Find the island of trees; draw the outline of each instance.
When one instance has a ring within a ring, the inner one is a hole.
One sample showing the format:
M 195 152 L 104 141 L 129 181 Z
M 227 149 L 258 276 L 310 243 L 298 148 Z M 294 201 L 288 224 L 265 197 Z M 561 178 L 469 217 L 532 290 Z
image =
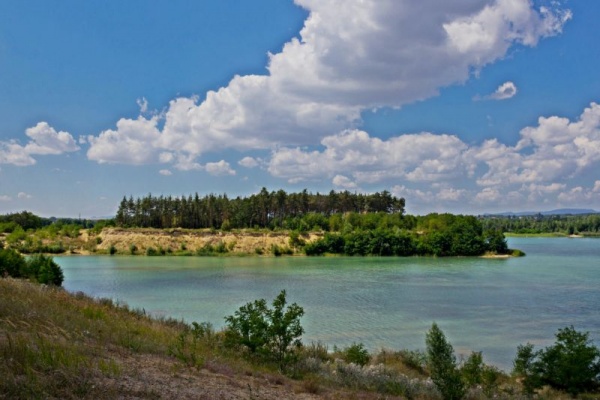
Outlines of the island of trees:
M 222 233 L 233 232 L 237 234 L 289 235 L 288 240 L 267 248 L 253 248 L 249 253 L 282 255 L 287 254 L 304 254 L 308 255 L 339 254 L 354 256 L 405 256 L 422 255 L 445 256 L 479 256 L 487 253 L 498 254 L 510 254 L 502 230 L 497 228 L 485 229 L 480 217 L 436 213 L 423 216 L 405 215 L 405 200 L 392 195 L 386 191 L 369 194 L 330 191 L 327 195 L 305 191 L 297 193 L 288 193 L 282 190 L 269 192 L 264 188 L 257 194 L 232 199 L 225 195 L 218 195 L 170 197 L 148 195 L 140 198 L 123 198 L 114 219 L 106 221 L 47 220 L 26 212 L 0 217 L 0 231 L 5 237 L 6 245 L 23 253 L 60 253 L 73 250 L 84 245 L 77 243 L 81 228 L 88 227 L 88 240 L 85 245 L 92 253 L 97 250 L 94 246 L 103 243 L 100 236 L 90 243 L 89 235 L 99 235 L 104 227 L 113 226 L 120 229 L 205 230 Z M 220 239 L 192 250 L 185 242 L 178 247 L 141 249 L 148 255 L 158 255 L 179 253 L 187 255 L 213 255 L 235 252 L 235 239 L 228 243 Z M 135 243 L 119 248 L 119 243 L 114 243 L 104 249 L 112 254 L 119 252 L 139 254 L 141 246 Z

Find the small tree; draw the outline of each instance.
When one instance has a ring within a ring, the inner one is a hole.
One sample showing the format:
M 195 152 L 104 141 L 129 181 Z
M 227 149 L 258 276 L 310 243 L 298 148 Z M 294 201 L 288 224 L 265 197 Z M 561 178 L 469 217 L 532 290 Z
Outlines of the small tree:
M 37 282 L 44 284 L 48 284 L 57 286 L 61 286 L 64 279 L 64 276 L 62 270 L 58 264 L 51 257 L 41 254 L 33 256 L 26 261 L 26 271 L 23 275 L 32 279 L 37 280 Z
M 452 345 L 448 343 L 444 334 L 434 322 L 426 337 L 427 365 L 432 380 L 442 395 L 445 400 L 453 400 L 462 399 L 466 392 L 465 386 L 456 364 L 456 359 Z
M 589 333 L 578 332 L 571 326 L 559 330 L 556 335 L 556 340 L 555 344 L 538 351 L 533 351 L 533 345 L 519 346 L 516 358 L 514 362 L 514 373 L 522 377 L 525 391 L 531 395 L 536 389 L 546 385 L 565 391 L 572 395 L 576 396 L 582 392 L 595 390 L 598 386 L 600 375 L 600 350 L 589 340 Z
M 251 353 L 270 358 L 277 362 L 278 366 L 282 369 L 294 358 L 294 349 L 301 346 L 300 336 L 305 332 L 300 323 L 300 319 L 304 314 L 303 308 L 294 303 L 286 307 L 286 291 L 282 290 L 272 303 L 273 309 L 269 308 L 264 299 L 256 300 L 241 307 L 231 316 L 226 317 L 227 327 L 226 335 L 229 345 L 240 345 L 246 347 Z

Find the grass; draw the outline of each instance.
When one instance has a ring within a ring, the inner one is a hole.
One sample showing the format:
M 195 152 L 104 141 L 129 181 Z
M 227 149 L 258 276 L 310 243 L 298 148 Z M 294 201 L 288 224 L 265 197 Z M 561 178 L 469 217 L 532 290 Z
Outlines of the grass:
M 187 367 L 200 368 L 205 360 L 218 358 L 208 342 L 191 338 L 189 326 L 174 320 L 158 320 L 147 317 L 144 312 L 113 304 L 110 300 L 95 300 L 81 294 L 72 295 L 63 290 L 11 279 L 0 279 L 0 398 L 113 398 L 117 392 L 122 393 L 124 388 L 101 383 L 132 375 L 127 359 L 137 356 L 157 357 L 170 364 L 182 364 Z M 152 394 L 141 392 L 141 398 Z

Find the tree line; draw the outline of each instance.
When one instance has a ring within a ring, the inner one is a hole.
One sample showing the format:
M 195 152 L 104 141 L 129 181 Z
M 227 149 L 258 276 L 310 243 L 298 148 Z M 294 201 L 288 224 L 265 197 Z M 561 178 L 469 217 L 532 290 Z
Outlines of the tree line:
M 305 190 L 298 193 L 288 193 L 284 190 L 272 191 L 263 188 L 259 193 L 246 197 L 229 198 L 226 194 L 220 195 L 210 194 L 200 197 L 198 194 L 180 197 L 148 195 L 137 199 L 124 197 L 119 206 L 115 219 L 116 225 L 121 227 L 182 228 L 194 229 L 209 228 L 219 229 L 260 228 L 273 228 L 296 229 L 301 218 L 312 213 L 325 217 L 346 213 L 375 213 L 379 212 L 402 215 L 404 211 L 405 203 L 404 199 L 393 196 L 387 191 L 370 194 L 352 193 L 348 191 L 338 192 L 332 190 L 328 194 L 312 193 Z
M 568 215 L 549 215 L 535 214 L 537 215 L 519 216 L 483 216 L 482 223 L 485 229 L 501 230 L 505 232 L 525 234 L 553 233 L 574 234 L 579 233 L 600 234 L 600 214 Z

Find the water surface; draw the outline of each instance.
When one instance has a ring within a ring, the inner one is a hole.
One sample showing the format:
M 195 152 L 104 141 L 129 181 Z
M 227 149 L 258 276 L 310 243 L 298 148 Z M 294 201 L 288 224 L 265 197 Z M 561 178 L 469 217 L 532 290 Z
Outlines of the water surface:
M 209 321 L 218 328 L 223 326 L 223 317 L 232 314 L 240 305 L 258 298 L 272 299 L 284 288 L 290 300 L 304 306 L 305 312 L 302 322 L 306 330 L 304 342 L 317 341 L 340 346 L 361 342 L 371 349 L 423 349 L 425 333 L 434 321 L 442 328 L 458 353 L 467 355 L 471 351 L 483 351 L 484 359 L 506 370 L 511 368 L 517 345 L 528 342 L 543 346 L 553 343 L 556 330 L 572 324 L 577 330 L 588 331 L 600 345 L 600 239 L 533 238 L 510 238 L 509 245 L 527 252 L 527 257 L 507 259 L 455 258 L 417 258 L 289 257 L 285 258 L 96 256 L 54 258 L 65 272 L 64 287 L 70 291 L 82 291 L 92 296 L 111 298 L 156 315 L 168 316 L 189 321 Z

